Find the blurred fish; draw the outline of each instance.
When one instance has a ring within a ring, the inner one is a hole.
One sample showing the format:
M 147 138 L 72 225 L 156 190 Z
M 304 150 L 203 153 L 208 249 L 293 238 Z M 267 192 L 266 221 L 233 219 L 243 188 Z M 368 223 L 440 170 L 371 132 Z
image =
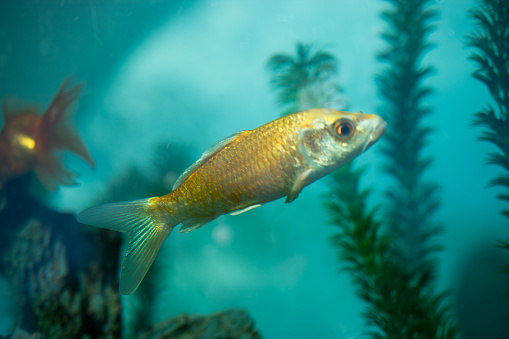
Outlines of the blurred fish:
M 377 141 L 384 132 L 386 123 L 379 116 L 345 112 L 331 109 L 311 109 L 282 117 L 253 130 L 242 131 L 222 140 L 203 153 L 202 157 L 181 175 L 174 184 L 173 191 L 164 196 L 92 207 L 81 212 L 78 216 L 79 222 L 128 233 L 129 242 L 122 268 L 120 283 L 120 293 L 127 294 L 134 292 L 147 272 L 162 244 L 176 225 L 181 224 L 180 232 L 190 232 L 227 213 L 239 214 L 269 202 L 286 196 L 286 203 L 294 201 L 304 187 L 349 162 Z
M 73 185 L 76 174 L 64 167 L 63 159 L 54 152 L 58 150 L 69 150 L 82 158 L 92 166 L 94 166 L 94 162 L 79 136 L 68 120 L 74 102 L 80 97 L 84 85 L 80 84 L 70 87 L 68 81 L 65 80 L 46 111 L 41 117 L 39 107 L 33 104 L 28 104 L 9 96 L 5 97 L 2 104 L 4 122 L 4 126 L 0 134 L 0 188 L 10 179 L 28 172 L 34 170 L 41 183 L 49 190 L 56 190 L 59 185 Z

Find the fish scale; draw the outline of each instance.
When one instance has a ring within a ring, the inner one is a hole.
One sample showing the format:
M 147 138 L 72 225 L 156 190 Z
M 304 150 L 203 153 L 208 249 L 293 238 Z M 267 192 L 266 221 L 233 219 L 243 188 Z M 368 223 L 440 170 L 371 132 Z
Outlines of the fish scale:
M 188 180 L 167 195 L 154 200 L 153 203 L 172 207 L 168 208 L 168 212 L 181 222 L 197 215 L 213 216 L 227 213 L 244 207 L 258 200 L 272 200 L 285 196 L 291 188 L 291 184 L 299 169 L 295 167 L 296 147 L 290 147 L 291 142 L 295 143 L 299 126 L 305 119 L 305 114 L 297 118 L 291 117 L 274 121 L 261 127 L 257 130 L 244 132 L 243 136 L 218 152 L 194 172 Z M 283 146 L 283 153 L 278 146 Z
M 120 290 L 124 295 L 134 292 L 147 272 L 162 244 L 174 227 L 180 224 L 180 231 L 187 233 L 205 225 L 222 214 L 238 214 L 266 203 L 286 196 L 286 203 L 296 199 L 303 188 L 347 163 L 372 145 L 385 132 L 385 122 L 379 116 L 345 112 L 329 109 L 312 109 L 285 116 L 252 130 L 240 132 L 222 140 L 205 152 L 202 157 L 177 179 L 173 191 L 164 196 L 98 206 L 87 209 L 78 215 L 78 221 L 128 233 L 129 242 L 121 272 Z

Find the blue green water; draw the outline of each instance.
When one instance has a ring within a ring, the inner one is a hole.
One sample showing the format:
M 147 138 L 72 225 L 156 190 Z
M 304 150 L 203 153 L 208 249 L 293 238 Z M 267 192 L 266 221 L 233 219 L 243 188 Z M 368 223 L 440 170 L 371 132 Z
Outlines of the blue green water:
M 65 76 L 74 75 L 88 84 L 75 116 L 79 131 L 97 164 L 95 170 L 73 155 L 66 158 L 67 165 L 79 174 L 79 186 L 62 188 L 50 198 L 53 209 L 76 213 L 96 202 L 105 192 L 108 182 L 133 164 L 150 178 L 155 146 L 178 143 L 188 148 L 190 164 L 209 146 L 236 131 L 254 128 L 279 116 L 281 109 L 276 105 L 265 64 L 275 52 L 293 53 L 297 42 L 312 43 L 325 48 L 339 60 L 339 81 L 352 111 L 376 113 L 381 103 L 373 77 L 382 70 L 374 55 L 384 46 L 379 35 L 385 25 L 378 14 L 388 5 L 377 0 L 307 1 L 118 1 L 105 4 L 95 1 L 4 1 L 0 3 L 0 96 L 10 93 L 47 105 Z M 363 305 L 355 295 L 349 275 L 341 270 L 328 239 L 335 231 L 323 206 L 323 196 L 328 183 L 322 180 L 306 188 L 295 202 L 288 204 L 278 201 L 238 216 L 223 216 L 201 229 L 189 234 L 172 233 L 158 256 L 164 267 L 158 277 L 163 288 L 149 310 L 153 322 L 186 312 L 206 314 L 234 307 L 245 308 L 254 319 L 257 327 L 265 338 L 364 338 L 365 325 L 361 313 Z M 477 140 L 480 130 L 471 126 L 472 116 L 491 100 L 486 88 L 470 76 L 475 66 L 469 60 L 464 36 L 474 29 L 466 11 L 475 5 L 475 1 L 443 0 L 433 4 L 441 14 L 429 39 L 437 45 L 422 61 L 436 66 L 436 73 L 425 82 L 436 90 L 425 103 L 435 110 L 425 123 L 435 129 L 424 152 L 435 159 L 427 177 L 439 184 L 442 205 L 436 217 L 446 230 L 438 239 L 445 247 L 439 258 L 439 289 L 451 289 L 452 300 L 468 281 L 473 289 L 486 290 L 497 276 L 475 253 L 509 236 L 508 221 L 498 214 L 504 205 L 493 197 L 501 191 L 485 186 L 500 170 L 485 164 L 486 154 L 494 148 Z M 376 145 L 358 159 L 369 168 L 363 184 L 374 189 L 373 204 L 383 203 L 383 193 L 391 182 L 381 170 L 381 155 Z M 466 308 L 480 312 L 480 328 L 507 327 L 495 305 L 474 299 Z M 126 320 L 135 315 L 134 297 L 126 296 L 123 300 Z M 469 276 L 462 273 L 477 260 L 486 269 Z M 7 310 L 0 324 L 0 335 L 8 332 L 9 314 Z

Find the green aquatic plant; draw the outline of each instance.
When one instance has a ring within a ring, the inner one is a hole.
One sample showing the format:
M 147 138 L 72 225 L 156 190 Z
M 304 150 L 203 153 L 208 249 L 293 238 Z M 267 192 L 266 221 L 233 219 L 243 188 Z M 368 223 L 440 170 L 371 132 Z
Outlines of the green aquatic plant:
M 486 86 L 495 102 L 495 106 L 489 104 L 482 110 L 475 115 L 474 125 L 484 127 L 480 140 L 489 142 L 497 147 L 497 151 L 488 154 L 487 163 L 499 166 L 504 172 L 490 181 L 489 186 L 503 187 L 504 193 L 498 194 L 497 198 L 504 201 L 509 202 L 509 2 L 505 0 L 482 0 L 477 8 L 471 10 L 470 15 L 476 25 L 475 29 L 467 38 L 468 45 L 477 51 L 470 55 L 470 59 L 476 63 L 478 67 L 473 73 L 473 77 L 481 82 Z M 509 208 L 505 208 L 500 212 L 509 219 Z
M 356 289 L 357 295 L 367 303 L 366 309 L 363 314 L 368 325 L 373 326 L 372 337 L 377 338 L 455 338 L 456 329 L 445 317 L 447 310 L 442 304 L 443 295 L 433 295 L 428 288 L 433 277 L 429 270 L 407 269 L 403 263 L 397 259 L 394 237 L 384 232 L 382 223 L 375 218 L 376 208 L 369 209 L 367 203 L 371 190 L 359 188 L 364 169 L 355 169 L 353 164 L 349 163 L 329 176 L 328 181 L 330 189 L 326 197 L 325 204 L 331 215 L 332 224 L 339 228 L 339 232 L 331 237 L 332 245 L 338 249 L 338 259 L 350 273 Z M 298 94 L 307 91 L 305 82 L 301 81 L 302 87 L 294 86 L 277 86 L 273 89 L 280 90 L 279 97 L 292 98 L 279 104 L 301 108 Z M 271 83 L 275 84 L 282 79 L 276 71 Z M 302 74 L 302 78 L 307 79 L 310 75 Z M 291 87 L 294 94 L 287 93 Z M 334 88 L 341 88 L 336 83 Z
M 470 60 L 474 61 L 478 67 L 473 73 L 473 77 L 481 82 L 486 86 L 495 102 L 495 106 L 489 104 L 482 110 L 476 113 L 473 125 L 485 128 L 478 139 L 491 143 L 496 146 L 497 150 L 488 154 L 487 163 L 502 168 L 502 173 L 489 182 L 489 186 L 502 187 L 503 193 L 498 193 L 497 198 L 509 203 L 509 2 L 505 0 L 481 0 L 478 7 L 470 10 L 469 14 L 476 25 L 475 29 L 467 38 L 467 45 L 477 50 L 470 55 Z M 496 246 L 502 249 L 509 250 L 509 241 L 499 240 Z M 509 208 L 502 208 L 501 214 L 509 219 Z M 509 263 L 502 268 L 504 273 L 509 273 Z M 505 294 L 509 297 L 509 288 Z
M 326 196 L 325 205 L 331 216 L 331 223 L 339 228 L 338 232 L 331 237 L 331 244 L 338 249 L 338 258 L 352 277 L 358 295 L 367 305 L 363 314 L 368 325 L 373 327 L 372 338 L 455 338 L 457 330 L 447 317 L 447 308 L 442 305 L 443 294 L 433 295 L 429 289 L 433 276 L 429 270 L 409 269 L 399 260 L 394 246 L 394 237 L 384 230 L 384 225 L 375 217 L 377 208 L 368 208 L 367 203 L 370 193 L 370 189 L 361 189 L 360 182 L 364 172 L 362 168 L 355 169 L 353 164 L 349 163 L 330 175 L 327 181 L 330 187 L 329 192 Z M 291 98 L 285 101 L 280 100 L 280 104 L 302 109 L 297 93 L 304 93 L 307 89 L 305 81 L 297 81 L 288 75 L 292 84 L 301 82 L 302 86 L 274 86 L 274 90 L 279 90 L 279 97 Z M 280 73 L 275 72 L 271 84 L 277 84 L 282 79 Z M 300 76 L 305 79 L 311 77 L 303 72 Z M 338 90 L 335 95 L 339 95 L 339 85 L 333 84 Z M 290 87 L 294 93 L 288 93 Z M 329 76 L 336 76 L 335 71 Z
M 401 247 L 399 254 L 407 265 L 420 266 L 424 269 L 432 271 L 434 266 L 429 257 L 438 247 L 430 244 L 433 237 L 441 230 L 434 220 L 434 215 L 439 206 L 437 195 L 437 185 L 424 179 L 425 173 L 432 163 L 432 158 L 422 155 L 432 128 L 423 125 L 423 121 L 433 110 L 422 103 L 433 90 L 421 83 L 435 70 L 432 66 L 421 66 L 421 59 L 433 45 L 426 39 L 434 27 L 431 22 L 437 17 L 437 12 L 429 6 L 430 0 L 387 0 L 392 6 L 381 14 L 388 27 L 381 35 L 387 46 L 378 55 L 378 60 L 386 64 L 384 71 L 376 77 L 380 95 L 384 101 L 380 112 L 390 127 L 390 131 L 384 137 L 381 149 L 386 159 L 384 170 L 394 180 L 387 192 L 387 217 L 391 230 Z
M 329 53 L 322 50 L 317 50 L 313 52 L 313 45 L 309 44 L 298 43 L 296 46 L 296 56 L 280 53 L 271 56 L 267 63 L 267 68 L 272 74 L 271 83 L 272 87 L 277 93 L 277 102 L 285 108 L 283 115 L 311 108 L 323 107 L 327 102 L 337 100 L 340 90 L 333 78 L 337 75 L 337 60 Z
M 444 294 L 433 294 L 428 287 L 434 278 L 428 270 L 410 269 L 401 262 L 396 254 L 397 249 L 394 245 L 394 236 L 387 232 L 384 226 L 375 216 L 377 208 L 368 208 L 366 203 L 370 193 L 369 189 L 360 189 L 360 181 L 363 174 L 363 169 L 352 170 L 348 165 L 331 174 L 330 189 L 327 195 L 326 206 L 331 216 L 331 223 L 341 230 L 331 238 L 334 247 L 338 248 L 338 259 L 351 275 L 357 294 L 367 305 L 363 313 L 367 324 L 373 328 L 370 332 L 371 338 L 457 338 L 457 328 L 448 318 L 448 310 L 443 304 Z
M 398 307 L 384 307 L 382 315 L 374 311 L 371 315 L 371 321 L 383 321 L 379 325 L 386 338 L 455 338 L 458 334 L 458 329 L 443 304 L 445 293 L 435 293 L 434 287 L 436 264 L 433 254 L 441 248 L 434 239 L 441 229 L 435 220 L 435 213 L 439 206 L 436 183 L 425 180 L 425 173 L 432 163 L 432 158 L 422 155 L 432 127 L 423 125 L 423 121 L 433 110 L 422 102 L 433 91 L 430 87 L 423 85 L 423 81 L 434 71 L 433 66 L 422 66 L 422 59 L 432 46 L 427 37 L 434 28 L 432 21 L 436 19 L 438 13 L 430 6 L 431 0 L 386 0 L 392 5 L 380 15 L 388 26 L 381 35 L 387 46 L 378 55 L 378 60 L 386 64 L 382 73 L 376 77 L 380 95 L 385 100 L 380 112 L 391 128 L 384 138 L 381 150 L 386 159 L 384 170 L 394 180 L 386 194 L 386 216 L 388 231 L 391 241 L 388 249 L 382 247 L 377 254 L 382 275 L 374 279 L 376 287 L 374 305 L 392 303 Z M 400 323 L 395 332 L 387 332 L 394 330 L 392 324 Z M 390 289 L 390 294 L 384 292 L 385 287 Z

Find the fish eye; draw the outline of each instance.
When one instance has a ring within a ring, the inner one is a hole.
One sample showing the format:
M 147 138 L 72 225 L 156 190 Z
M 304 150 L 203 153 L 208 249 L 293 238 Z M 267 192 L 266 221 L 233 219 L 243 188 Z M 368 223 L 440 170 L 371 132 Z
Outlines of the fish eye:
M 334 123 L 333 127 L 336 134 L 340 139 L 344 139 L 348 138 L 352 135 L 354 131 L 354 127 L 353 123 L 348 120 L 339 120 Z

